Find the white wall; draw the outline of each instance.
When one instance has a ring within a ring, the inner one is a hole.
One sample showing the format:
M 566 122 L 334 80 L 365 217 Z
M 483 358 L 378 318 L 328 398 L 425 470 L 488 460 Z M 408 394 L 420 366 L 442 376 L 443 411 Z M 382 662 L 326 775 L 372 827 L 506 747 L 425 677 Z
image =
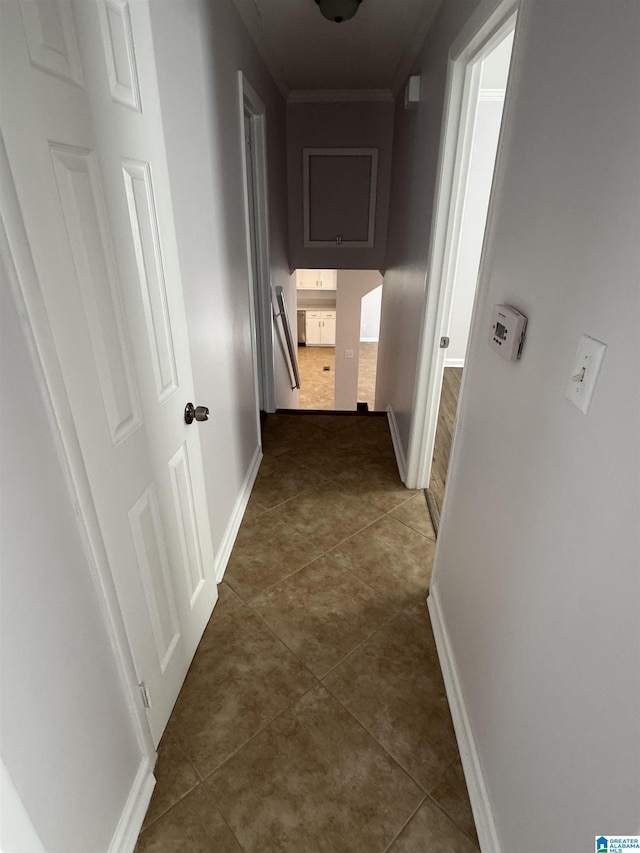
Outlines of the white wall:
M 385 261 L 390 179 L 391 172 L 394 110 L 392 102 L 350 102 L 322 103 L 289 103 L 287 107 L 287 139 L 290 253 L 292 268 L 384 269 Z M 304 248 L 303 231 L 303 186 L 302 182 L 303 148 L 378 148 L 378 170 L 374 246 L 370 248 Z
M 237 73 L 241 69 L 266 107 L 272 283 L 285 288 L 290 318 L 296 316 L 295 281 L 290 277 L 287 256 L 286 157 L 285 105 L 246 31 L 231 0 L 155 1 L 150 6 L 170 177 L 190 339 L 197 402 L 211 408 L 211 419 L 200 432 L 214 543 L 220 544 L 259 439 L 256 422 L 251 330 L 249 315 L 249 267 L 247 255 L 242 170 L 243 149 Z M 276 334 L 277 405 L 285 408 L 296 404 Z
M 379 338 L 381 309 L 382 295 L 382 285 L 380 284 L 373 290 L 363 296 L 361 303 L 360 334 L 360 341 L 378 342 Z
M 425 281 L 429 238 L 437 169 L 443 104 L 449 46 L 479 0 L 447 0 L 441 7 L 411 74 L 418 74 L 421 78 L 420 102 L 416 109 L 405 111 L 403 92 L 398 98 L 395 111 L 391 197 L 386 270 L 384 281 L 376 393 L 376 407 L 383 410 L 390 406 L 393 411 L 403 454 L 407 455 L 411 423 L 417 364 L 426 291 Z
M 358 383 L 361 303 L 363 296 L 381 285 L 382 277 L 377 270 L 337 270 L 337 288 L 336 311 L 337 320 L 336 333 L 335 384 L 334 405 L 337 410 L 356 410 Z M 349 359 L 345 357 L 345 349 L 353 350 L 353 358 Z
M 4 266 L 0 263 L 0 394 L 3 404 L 0 408 L 0 507 L 2 534 L 0 625 L 2 794 L 15 792 L 45 850 L 83 853 L 108 849 L 142 759 L 126 697 L 117 669 L 58 447 L 58 441 L 40 385 L 41 375 L 31 359 Z M 4 797 L 0 803 L 3 851 L 36 850 L 28 819 L 16 821 L 17 800 Z
M 537 853 L 542 849 L 572 853 L 592 849 L 594 834 L 640 834 L 640 659 L 638 507 L 640 503 L 639 319 L 640 241 L 640 176 L 637 145 L 640 138 L 640 4 L 534 0 L 523 5 L 514 52 L 515 72 L 504 115 L 508 131 L 497 183 L 495 211 L 472 338 L 440 535 L 434 581 L 486 783 L 503 853 Z M 609 345 L 590 414 L 583 416 L 564 399 L 580 334 L 586 333 Z M 492 304 L 510 301 L 530 317 L 522 362 L 510 364 L 497 357 L 485 341 Z
M 511 34 L 482 62 L 481 83 L 475 118 L 459 243 L 459 250 L 454 279 L 454 290 L 449 335 L 451 341 L 446 362 L 448 366 L 463 366 L 466 352 L 480 260 L 504 101 L 504 91 L 507 81 L 513 34 Z

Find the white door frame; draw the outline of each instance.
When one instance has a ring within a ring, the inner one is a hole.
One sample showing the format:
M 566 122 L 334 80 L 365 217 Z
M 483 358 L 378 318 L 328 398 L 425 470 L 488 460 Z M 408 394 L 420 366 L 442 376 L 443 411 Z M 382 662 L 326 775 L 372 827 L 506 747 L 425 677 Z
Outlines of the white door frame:
M 254 354 L 254 371 L 256 379 L 256 392 L 257 398 L 261 387 L 264 410 L 269 413 L 275 412 L 275 387 L 273 333 L 273 309 L 270 266 L 266 129 L 266 108 L 242 71 L 238 71 L 238 84 L 241 130 L 242 166 L 248 265 L 250 285 L 250 314 L 255 345 Z M 255 228 L 258 281 L 254 281 L 252 259 L 249 200 L 249 186 L 246 166 L 245 143 L 245 112 L 251 116 L 250 125 L 254 181 L 253 186 L 253 198 L 255 205 Z M 259 362 L 257 348 L 259 348 L 261 357 Z
M 451 47 L 449 58 L 434 210 L 429 241 L 429 254 L 426 277 L 427 291 L 413 403 L 413 414 L 407 459 L 406 484 L 408 488 L 428 488 L 435 442 L 446 352 L 440 345 L 440 338 L 449 334 L 458 246 L 463 216 L 464 200 L 471 151 L 475 110 L 480 82 L 481 62 L 515 26 L 520 0 L 485 0 L 471 17 Z M 499 161 L 505 124 L 503 120 L 497 152 L 496 169 Z M 492 206 L 490 201 L 485 230 L 487 234 Z M 477 304 L 477 287 L 474 310 Z
M 41 288 L 24 224 L 3 137 L 0 131 L 0 248 L 10 280 L 11 288 L 22 323 L 24 336 L 34 356 L 34 365 L 39 377 L 40 391 L 45 407 L 44 415 L 49 419 L 70 494 L 74 502 L 89 569 L 92 575 L 105 618 L 105 624 L 142 757 L 131 794 L 110 848 L 115 851 L 123 848 L 133 830 L 136 836 L 154 786 L 152 772 L 157 756 L 147 718 L 141 700 L 139 684 L 110 566 L 102 536 L 67 392 L 58 358 Z

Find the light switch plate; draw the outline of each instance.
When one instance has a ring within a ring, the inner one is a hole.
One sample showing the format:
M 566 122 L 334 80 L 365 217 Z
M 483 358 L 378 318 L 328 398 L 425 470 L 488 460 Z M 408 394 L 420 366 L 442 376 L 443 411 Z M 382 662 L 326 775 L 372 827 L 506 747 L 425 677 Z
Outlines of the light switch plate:
M 599 341 L 586 335 L 582 335 L 579 342 L 566 393 L 567 398 L 583 415 L 588 413 L 597 380 L 606 350 L 606 345 Z

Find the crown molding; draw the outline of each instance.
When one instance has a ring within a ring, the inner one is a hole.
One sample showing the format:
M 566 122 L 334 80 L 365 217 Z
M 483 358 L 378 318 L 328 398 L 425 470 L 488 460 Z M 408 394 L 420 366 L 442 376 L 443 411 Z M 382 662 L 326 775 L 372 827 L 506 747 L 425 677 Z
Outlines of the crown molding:
M 394 99 L 392 92 L 387 89 L 375 90 L 371 89 L 353 90 L 342 89 L 330 90 L 316 90 L 291 90 L 287 99 L 287 103 L 309 103 L 362 102 L 381 102 L 392 103 Z

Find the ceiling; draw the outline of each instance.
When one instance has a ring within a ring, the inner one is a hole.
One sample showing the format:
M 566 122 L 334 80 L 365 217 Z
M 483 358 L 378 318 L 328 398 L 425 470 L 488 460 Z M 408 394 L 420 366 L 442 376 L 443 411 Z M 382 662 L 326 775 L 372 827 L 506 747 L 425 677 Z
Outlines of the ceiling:
M 354 18 L 338 25 L 323 18 L 314 0 L 234 0 L 240 14 L 284 96 L 294 92 L 317 92 L 321 90 L 370 90 L 398 92 L 402 87 L 440 4 L 442 0 L 363 0 Z

